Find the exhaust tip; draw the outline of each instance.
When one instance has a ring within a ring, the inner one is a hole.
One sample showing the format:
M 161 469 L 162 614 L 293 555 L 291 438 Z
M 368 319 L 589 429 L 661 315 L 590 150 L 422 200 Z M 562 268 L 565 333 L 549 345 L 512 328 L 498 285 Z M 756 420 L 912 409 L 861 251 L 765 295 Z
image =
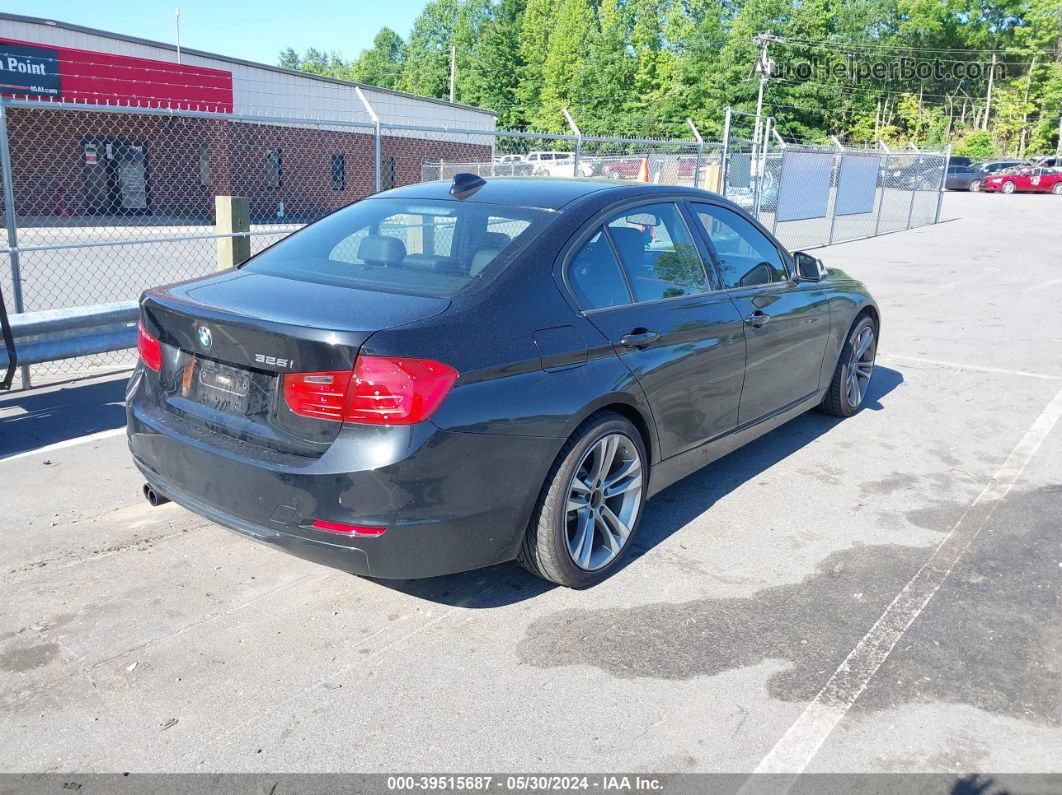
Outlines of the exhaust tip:
M 153 508 L 170 501 L 168 498 L 155 491 L 151 484 L 145 483 L 143 487 L 143 493 L 145 498 Z

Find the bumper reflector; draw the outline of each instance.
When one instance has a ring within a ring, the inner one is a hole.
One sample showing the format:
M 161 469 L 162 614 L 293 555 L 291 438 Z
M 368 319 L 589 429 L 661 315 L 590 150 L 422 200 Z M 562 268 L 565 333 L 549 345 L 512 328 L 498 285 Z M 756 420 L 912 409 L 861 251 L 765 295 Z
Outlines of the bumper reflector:
M 351 525 L 321 520 L 315 520 L 312 525 L 315 530 L 337 534 L 347 535 L 368 536 L 380 536 L 386 532 L 387 527 Z

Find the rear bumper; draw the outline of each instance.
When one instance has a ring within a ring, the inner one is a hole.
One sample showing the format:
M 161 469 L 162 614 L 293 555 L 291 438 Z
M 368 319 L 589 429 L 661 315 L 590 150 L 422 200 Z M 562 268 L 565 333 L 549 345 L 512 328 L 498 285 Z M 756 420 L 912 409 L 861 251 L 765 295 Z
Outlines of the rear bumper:
M 514 558 L 546 473 L 562 443 L 561 439 L 447 432 L 425 422 L 417 426 L 374 429 L 345 427 L 327 452 L 319 458 L 297 460 L 268 452 L 187 423 L 144 399 L 143 390 L 132 383 L 127 404 L 128 442 L 136 464 L 151 487 L 180 505 L 220 525 L 304 558 L 359 575 L 399 579 L 429 577 L 477 568 Z M 352 524 L 387 526 L 387 531 L 378 537 L 334 535 L 311 528 L 315 519 Z

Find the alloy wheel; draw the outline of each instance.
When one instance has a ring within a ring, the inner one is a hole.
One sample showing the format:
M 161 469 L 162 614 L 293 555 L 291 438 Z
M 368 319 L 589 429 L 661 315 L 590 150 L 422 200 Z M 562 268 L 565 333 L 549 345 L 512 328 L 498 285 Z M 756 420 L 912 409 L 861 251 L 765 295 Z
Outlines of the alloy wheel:
M 980 180 L 972 180 L 968 187 L 970 192 L 979 192 L 981 189 L 981 185 Z
M 860 406 L 867 392 L 873 371 L 876 347 L 874 343 L 875 338 L 873 326 L 867 325 L 861 329 L 852 346 L 852 354 L 848 364 L 846 382 L 847 399 L 850 406 L 854 409 Z
M 612 562 L 624 548 L 637 519 L 643 488 L 643 467 L 638 446 L 624 434 L 613 433 L 605 436 L 592 445 L 579 464 L 569 485 L 565 515 L 568 550 L 574 563 L 584 571 L 597 571 Z
M 1004 182 L 1001 189 L 1003 193 L 1009 194 L 1013 193 L 1015 189 L 1015 183 L 1008 181 Z

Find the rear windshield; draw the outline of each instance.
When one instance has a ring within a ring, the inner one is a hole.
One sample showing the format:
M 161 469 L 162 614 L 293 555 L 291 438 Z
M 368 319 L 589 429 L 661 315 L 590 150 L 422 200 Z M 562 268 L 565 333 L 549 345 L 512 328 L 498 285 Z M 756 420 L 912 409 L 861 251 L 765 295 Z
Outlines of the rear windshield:
M 404 294 L 449 297 L 506 265 L 512 254 L 541 230 L 552 216 L 551 212 L 486 204 L 468 204 L 455 201 L 421 201 L 397 199 L 368 199 L 354 204 L 308 226 L 248 261 L 243 267 L 247 271 L 311 282 Z

